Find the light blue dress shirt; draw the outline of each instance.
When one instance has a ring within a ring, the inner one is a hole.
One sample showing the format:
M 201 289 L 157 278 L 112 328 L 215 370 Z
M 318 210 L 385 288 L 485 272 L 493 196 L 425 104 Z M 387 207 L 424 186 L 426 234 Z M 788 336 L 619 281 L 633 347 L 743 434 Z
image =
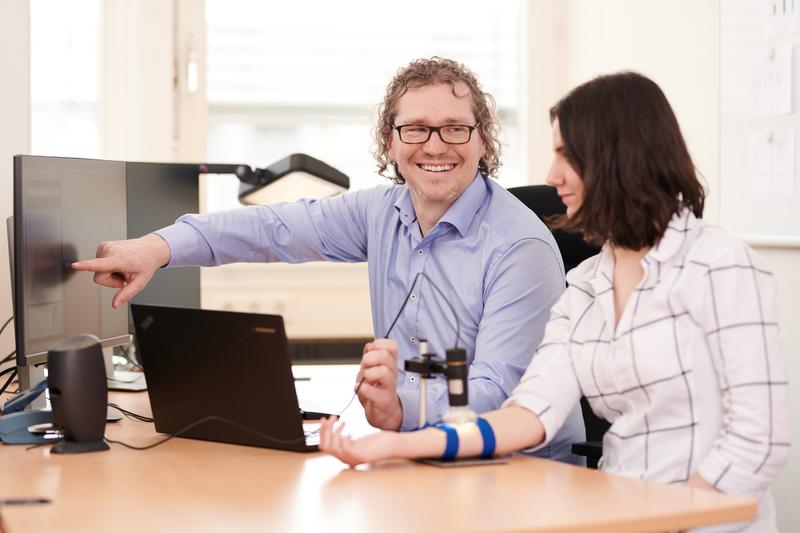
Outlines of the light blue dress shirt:
M 518 383 L 542 337 L 552 304 L 558 299 L 565 287 L 562 259 L 549 229 L 526 207 L 495 182 L 478 175 L 425 237 L 421 233 L 407 186 L 389 185 L 350 192 L 332 198 L 244 208 L 201 215 L 183 215 L 175 224 L 156 232 L 168 242 L 172 256 L 168 266 L 215 265 L 238 262 L 368 261 L 374 336 L 383 338 L 410 290 L 410 298 L 389 337 L 399 342 L 397 391 L 403 410 L 402 431 L 419 427 L 418 375 L 404 372 L 402 361 L 418 356 L 420 338 L 428 341 L 430 350 L 442 357 L 454 344 L 466 349 L 469 364 L 469 405 L 478 413 L 499 408 Z M 579 463 L 583 462 L 570 453 L 570 444 L 584 440 L 583 422 L 577 408 L 554 440 L 536 455 Z M 438 422 L 448 407 L 446 380 L 440 376 L 428 383 L 427 422 Z M 424 273 L 444 294 L 440 295 L 420 273 Z M 456 341 L 456 319 L 460 329 L 460 338 Z

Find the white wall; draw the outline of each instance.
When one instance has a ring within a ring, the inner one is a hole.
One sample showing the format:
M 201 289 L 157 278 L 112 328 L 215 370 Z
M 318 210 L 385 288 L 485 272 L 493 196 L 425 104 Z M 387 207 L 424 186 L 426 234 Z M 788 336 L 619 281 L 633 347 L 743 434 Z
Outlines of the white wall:
M 12 214 L 13 178 L 12 155 L 30 152 L 30 45 L 29 2 L 25 0 L 10 2 L 0 2 L 0 69 L 6 82 L 0 84 L 0 159 L 0 267 L 0 324 L 12 315 L 7 236 L 5 221 Z M 8 328 L 0 337 L 0 359 L 14 349 L 13 325 L 11 323 Z
M 773 492 L 777 502 L 779 530 L 783 532 L 791 532 L 800 530 L 800 508 L 797 504 L 797 483 L 800 478 L 800 411 L 797 407 L 800 403 L 800 361 L 797 357 L 800 353 L 800 330 L 797 317 L 800 316 L 800 248 L 755 248 L 765 259 L 775 275 L 779 289 L 781 344 L 785 356 L 790 385 L 790 406 L 792 437 L 793 444 L 788 464 L 773 485 Z
M 548 93 L 561 80 L 560 94 L 597 75 L 622 70 L 635 70 L 652 78 L 662 87 L 675 110 L 695 163 L 705 179 L 709 195 L 704 219 L 715 224 L 719 222 L 718 191 L 726 176 L 719 176 L 718 2 L 714 0 L 615 0 L 548 0 L 530 3 L 527 15 L 530 32 L 539 31 L 539 35 L 528 35 L 532 85 L 540 79 L 548 91 L 529 91 L 528 116 L 532 122 L 527 125 L 530 140 L 544 137 L 549 129 L 546 110 L 556 102 Z M 793 358 L 800 350 L 800 330 L 795 324 L 800 312 L 800 249 L 757 248 L 774 271 L 781 293 L 781 338 L 791 382 L 800 383 L 800 364 Z M 800 479 L 800 445 L 795 444 L 789 464 L 773 487 L 779 514 L 779 526 L 782 531 L 794 531 L 800 529 L 800 513 L 790 481 Z M 800 443 L 800 413 L 796 409 L 793 415 L 793 442 Z M 549 152 L 532 145 L 531 157 L 549 159 Z M 536 159 L 529 162 L 531 169 L 546 169 L 547 161 Z M 793 386 L 792 404 L 797 405 L 800 398 L 798 387 Z M 542 53 L 552 53 L 553 57 L 542 59 Z

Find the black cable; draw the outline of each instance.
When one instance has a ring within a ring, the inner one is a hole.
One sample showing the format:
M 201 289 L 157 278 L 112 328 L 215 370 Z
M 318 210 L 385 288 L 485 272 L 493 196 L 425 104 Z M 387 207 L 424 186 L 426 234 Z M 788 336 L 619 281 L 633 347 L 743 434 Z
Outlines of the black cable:
M 12 370 L 11 374 L 6 381 L 0 388 L 0 396 L 5 393 L 10 384 L 17 375 L 17 367 L 13 367 L 10 369 L 5 370 L 7 371 L 0 372 L 0 376 L 4 375 L 4 374 L 8 373 L 8 370 Z
M 137 362 L 134 359 L 130 354 L 129 346 L 121 345 L 123 346 L 119 346 L 119 350 L 124 355 L 120 356 L 127 360 L 130 365 L 140 370 L 143 370 L 143 367 Z
M 449 308 L 451 312 L 456 323 L 455 329 L 456 337 L 454 343 L 454 348 L 458 348 L 458 346 L 460 339 L 460 328 L 461 324 L 457 314 L 452 304 L 445 294 L 441 291 L 431 278 L 426 275 L 426 274 L 422 272 L 417 275 L 421 276 L 429 282 L 436 292 L 438 292 Z
M 163 444 L 176 437 L 180 436 L 191 429 L 209 421 L 218 421 L 226 423 L 236 428 L 266 440 L 280 444 L 292 444 L 300 442 L 305 442 L 306 436 L 293 439 L 282 439 L 266 435 L 234 421 L 218 416 L 212 415 L 200 419 L 156 442 L 145 446 L 138 446 L 110 439 L 104 437 L 104 440 L 108 443 L 118 444 L 130 449 L 137 450 L 145 450 L 153 448 Z
M 0 359 L 0 364 L 3 364 L 13 359 L 16 353 L 16 350 L 12 350 L 12 352 L 11 352 L 1 360 Z
M 454 344 L 454 348 L 458 348 L 458 343 L 460 339 L 460 321 L 454 308 L 449 300 L 433 281 L 430 277 L 427 276 L 423 271 L 416 275 L 406 296 L 401 306 L 383 338 L 387 338 L 398 321 L 410 298 L 416 284 L 420 277 L 425 278 L 439 294 L 448 306 L 452 313 L 456 323 L 455 331 L 456 337 Z M 354 400 L 365 379 L 363 377 L 356 386 L 354 390 L 354 394 L 344 408 L 336 415 L 338 419 L 343 412 L 347 410 Z
M 391 323 L 384 337 L 384 338 L 388 338 L 389 335 L 398 321 L 409 300 L 411 295 L 418 280 L 422 273 L 418 273 L 415 277 L 408 292 L 404 300 L 395 317 Z
M 0 329 L 0 333 L 1 335 L 11 321 L 14 319 L 13 315 L 8 319 L 7 319 Z
M 421 272 L 416 275 L 406 296 L 400 308 L 383 338 L 387 338 L 398 321 L 409 300 L 419 278 L 421 277 L 428 281 L 434 289 L 440 295 L 447 305 L 453 315 L 456 325 L 454 329 L 456 334 L 456 338 L 454 342 L 454 348 L 458 348 L 458 344 L 460 340 L 460 322 L 457 314 L 449 299 L 445 295 L 438 287 L 429 276 L 428 276 L 423 272 Z
M 108 402 L 107 405 L 116 409 L 117 409 L 130 418 L 132 418 L 144 422 L 152 423 L 154 421 L 153 418 L 138 414 L 131 411 L 127 410 L 112 402 Z

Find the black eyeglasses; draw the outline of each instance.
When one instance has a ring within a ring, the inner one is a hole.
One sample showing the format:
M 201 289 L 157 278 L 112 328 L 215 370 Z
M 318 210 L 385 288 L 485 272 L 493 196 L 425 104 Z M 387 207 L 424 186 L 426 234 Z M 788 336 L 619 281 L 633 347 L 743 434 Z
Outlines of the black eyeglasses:
M 443 142 L 449 144 L 467 144 L 471 139 L 472 132 L 478 127 L 477 123 L 473 126 L 455 124 L 436 127 L 414 124 L 401 125 L 392 127 L 398 132 L 401 142 L 408 144 L 422 144 L 426 143 L 435 131 Z

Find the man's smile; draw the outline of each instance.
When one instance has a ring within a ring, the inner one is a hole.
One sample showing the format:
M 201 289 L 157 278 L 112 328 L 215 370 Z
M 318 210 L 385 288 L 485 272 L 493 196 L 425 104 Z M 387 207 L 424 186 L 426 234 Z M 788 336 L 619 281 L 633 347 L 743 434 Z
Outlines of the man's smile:
M 416 165 L 423 170 L 430 172 L 444 172 L 452 170 L 456 165 L 452 163 L 436 164 L 431 164 L 422 163 Z

